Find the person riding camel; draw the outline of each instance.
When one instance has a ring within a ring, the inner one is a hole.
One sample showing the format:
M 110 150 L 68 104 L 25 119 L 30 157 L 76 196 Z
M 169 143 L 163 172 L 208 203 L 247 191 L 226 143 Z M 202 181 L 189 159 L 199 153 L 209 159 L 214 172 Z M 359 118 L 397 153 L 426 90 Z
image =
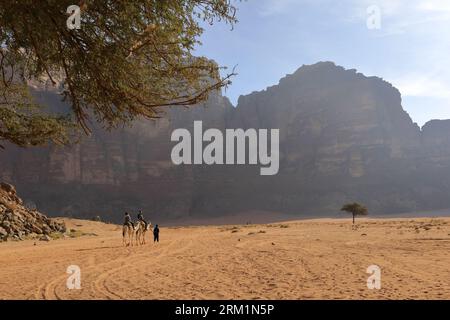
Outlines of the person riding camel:
M 134 228 L 134 224 L 131 219 L 131 217 L 128 212 L 125 212 L 124 223 L 124 225 L 131 226 L 133 228 Z
M 145 229 L 147 229 L 147 226 L 148 224 L 144 219 L 142 211 L 143 210 L 139 210 L 138 217 L 137 215 L 138 221 L 139 221 L 143 222 L 145 226 Z

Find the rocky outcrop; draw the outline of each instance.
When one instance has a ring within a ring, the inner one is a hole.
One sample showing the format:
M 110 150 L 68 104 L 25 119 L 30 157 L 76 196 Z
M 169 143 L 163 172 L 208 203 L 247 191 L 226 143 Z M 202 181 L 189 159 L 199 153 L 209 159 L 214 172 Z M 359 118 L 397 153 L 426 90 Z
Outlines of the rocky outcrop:
M 420 129 L 402 108 L 400 92 L 389 83 L 377 77 L 367 77 L 354 70 L 347 70 L 330 62 L 322 62 L 314 65 L 303 66 L 293 74 L 281 79 L 278 85 L 241 97 L 235 109 L 220 93 L 212 94 L 208 102 L 193 108 L 175 108 L 167 110 L 164 118 L 157 121 L 137 121 L 131 126 L 107 132 L 95 127 L 93 136 L 84 138 L 80 144 L 65 148 L 52 147 L 23 150 L 10 146 L 0 154 L 0 179 L 13 183 L 29 203 L 53 215 L 87 218 L 98 215 L 104 220 L 119 221 L 124 211 L 143 209 L 145 214 L 155 219 L 166 218 L 216 216 L 247 211 L 267 211 L 303 215 L 336 214 L 343 202 L 354 201 L 364 202 L 373 213 L 396 213 L 420 210 L 450 208 L 450 121 L 432 121 Z M 280 128 L 280 170 L 276 176 L 259 176 L 259 166 L 209 166 L 205 165 L 175 166 L 169 158 L 173 144 L 169 139 L 173 130 L 179 128 L 192 129 L 194 120 L 202 120 L 204 128 L 235 128 Z M 54 93 L 47 91 L 37 91 L 38 99 L 57 108 L 65 108 Z
M 6 183 L 0 183 L 0 241 L 15 240 L 21 240 L 25 238 L 39 238 L 47 241 L 53 233 L 62 233 L 66 231 L 64 223 L 61 223 L 49 218 L 35 210 L 31 210 L 25 207 L 22 200 L 17 196 L 15 188 L 11 185 Z

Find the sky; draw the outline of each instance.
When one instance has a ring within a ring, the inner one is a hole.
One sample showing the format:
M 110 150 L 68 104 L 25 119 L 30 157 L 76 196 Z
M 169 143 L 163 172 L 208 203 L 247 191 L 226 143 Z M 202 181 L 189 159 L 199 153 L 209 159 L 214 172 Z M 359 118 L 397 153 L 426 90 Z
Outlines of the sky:
M 238 75 L 233 78 L 233 83 L 224 93 L 236 105 L 239 96 L 262 90 L 278 83 L 279 79 L 294 72 L 304 64 L 311 64 L 321 61 L 330 61 L 349 69 L 355 69 L 368 76 L 378 76 L 393 84 L 402 94 L 402 106 L 420 126 L 432 119 L 450 119 L 450 0 L 249 0 L 236 2 L 238 23 L 234 27 L 217 21 L 213 26 L 205 25 L 205 31 L 201 38 L 202 45 L 196 49 L 196 54 L 206 56 L 229 68 L 224 73 L 231 71 L 234 67 Z

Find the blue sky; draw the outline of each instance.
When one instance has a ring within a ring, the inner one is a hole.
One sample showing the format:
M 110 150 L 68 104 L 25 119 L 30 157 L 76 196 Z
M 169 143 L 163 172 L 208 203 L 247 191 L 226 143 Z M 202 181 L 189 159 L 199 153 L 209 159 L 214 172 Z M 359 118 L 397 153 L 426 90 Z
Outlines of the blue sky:
M 430 119 L 450 119 L 450 0 L 248 0 L 236 4 L 239 9 L 237 15 L 239 21 L 232 31 L 229 25 L 221 23 L 205 27 L 205 32 L 201 39 L 203 45 L 197 49 L 197 53 L 216 60 L 219 64 L 231 68 L 236 66 L 237 75 L 225 93 L 235 105 L 239 96 L 264 89 L 277 83 L 280 78 L 292 73 L 304 64 L 310 64 L 320 61 L 332 61 L 347 68 L 354 68 L 369 76 L 378 76 L 390 82 L 399 89 L 403 97 L 403 107 L 420 126 Z M 374 13 L 366 11 L 372 6 L 376 6 L 380 13 L 380 29 L 369 29 L 366 22 Z

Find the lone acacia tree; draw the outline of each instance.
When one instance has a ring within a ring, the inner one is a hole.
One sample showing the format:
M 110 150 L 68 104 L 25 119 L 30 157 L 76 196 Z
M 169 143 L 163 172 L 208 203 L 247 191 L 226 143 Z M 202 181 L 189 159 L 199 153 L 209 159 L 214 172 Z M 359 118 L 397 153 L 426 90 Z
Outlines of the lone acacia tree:
M 204 57 L 194 57 L 193 52 L 196 45 L 200 45 L 199 37 L 203 31 L 201 25 L 221 21 L 232 25 L 237 21 L 235 17 L 236 9 L 229 0 L 85 0 L 78 3 L 81 20 L 80 28 L 71 30 L 67 26 L 67 7 L 77 3 L 73 0 L 31 1 L 0 1 L 0 142 L 7 141 L 23 147 L 46 144 L 50 142 L 64 144 L 70 141 L 73 133 L 83 132 L 89 133 L 91 120 L 95 120 L 108 129 L 130 122 L 138 117 L 157 118 L 161 107 L 178 105 L 185 106 L 193 105 L 205 100 L 210 92 L 227 85 L 232 74 L 221 77 L 219 65 Z M 45 81 L 55 86 L 64 99 L 70 103 L 70 111 L 55 113 L 36 103 L 31 94 L 29 84 L 36 81 Z
M 349 203 L 344 205 L 341 209 L 341 211 L 344 211 L 352 214 L 353 220 L 353 224 L 355 224 L 355 217 L 358 216 L 363 216 L 368 214 L 368 209 L 364 206 L 360 204 L 355 202 L 356 203 Z

